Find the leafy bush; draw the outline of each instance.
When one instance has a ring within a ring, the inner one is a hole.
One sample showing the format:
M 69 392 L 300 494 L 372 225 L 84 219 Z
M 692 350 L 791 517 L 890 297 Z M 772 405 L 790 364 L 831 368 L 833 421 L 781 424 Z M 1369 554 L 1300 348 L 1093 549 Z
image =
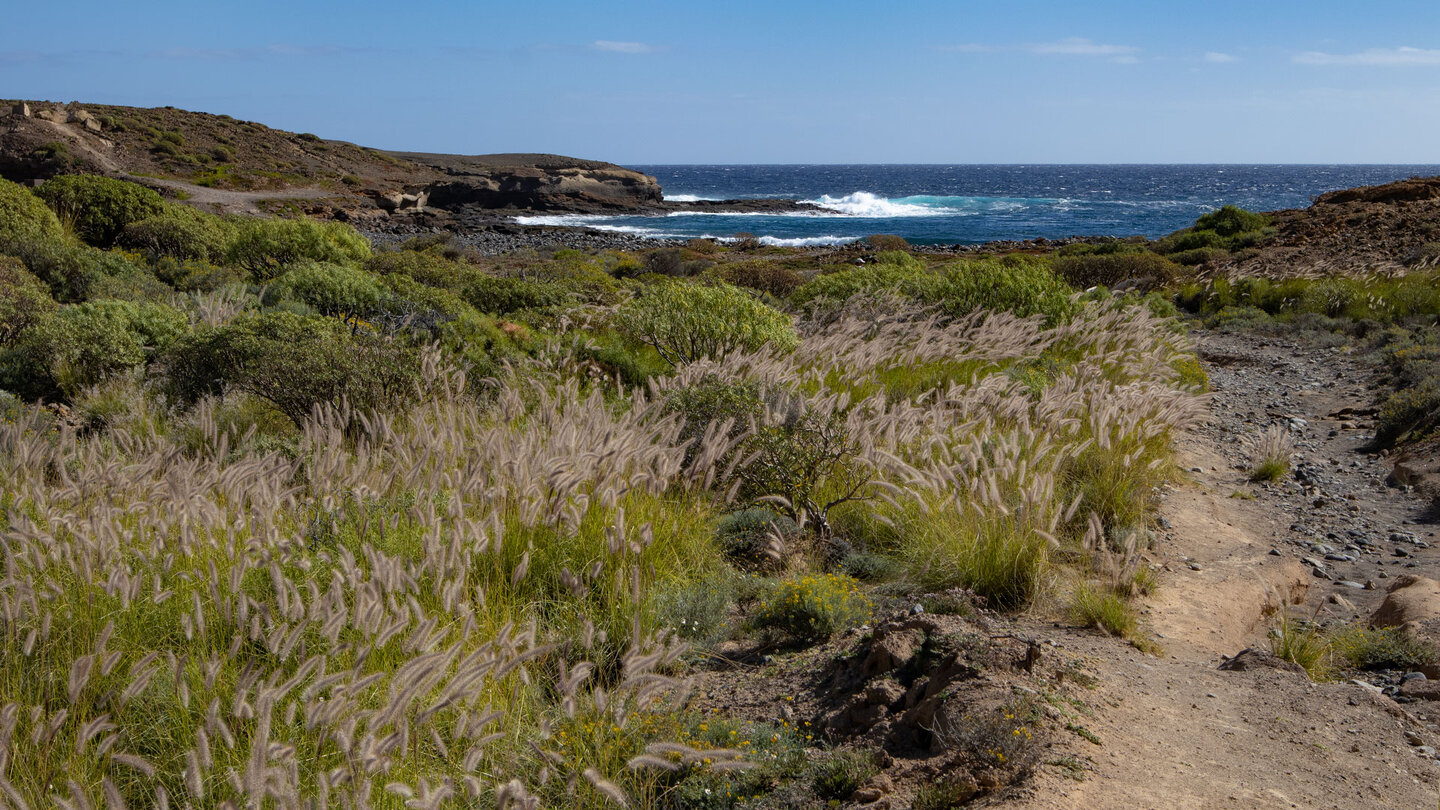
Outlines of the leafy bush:
M 1074 291 L 1042 261 L 1020 257 L 1007 257 L 1001 260 L 986 260 L 961 263 L 943 268 L 940 275 L 942 284 L 932 292 L 934 299 L 926 302 L 939 304 L 944 312 L 954 315 L 966 314 L 975 310 L 1008 311 L 1020 316 L 1043 315 L 1046 325 L 1051 326 L 1069 319 L 1075 308 L 1072 296 Z
M 164 208 L 164 201 L 156 191 L 137 184 L 113 178 L 90 175 L 64 175 L 47 180 L 35 193 L 50 206 L 61 220 L 71 224 L 76 235 L 88 243 L 100 247 L 110 247 L 128 224 L 159 215 Z
M 475 279 L 464 289 L 463 296 L 477 311 L 499 315 L 563 306 L 572 300 L 569 290 L 559 283 L 483 276 Z
M 18 240 L 62 240 L 66 236 L 59 221 L 44 201 L 24 187 L 0 177 L 0 241 Z
M 27 329 L 55 309 L 56 305 L 45 284 L 37 277 L 28 271 L 18 259 L 0 255 L 0 346 L 12 343 Z
M 183 313 L 163 305 L 112 300 L 103 300 L 61 307 L 30 328 L 7 357 L 7 386 L 32 398 L 51 396 L 57 393 L 69 397 L 116 374 L 138 367 L 154 354 L 170 345 L 187 330 L 187 319 Z
M 191 402 L 227 387 L 267 400 L 298 426 L 317 404 L 337 405 L 343 400 L 361 411 L 390 409 L 413 401 L 419 394 L 420 363 L 415 350 L 399 342 L 364 333 L 353 335 L 338 322 L 304 317 L 281 311 L 243 316 L 224 326 L 197 332 L 174 345 L 163 360 L 167 386 L 173 396 Z
M 781 263 L 758 260 L 728 263 L 719 268 L 719 275 L 721 279 L 735 286 L 753 289 L 781 299 L 787 298 L 804 283 L 804 279 L 798 271 Z
M 1398 390 L 1388 396 L 1382 404 L 1376 419 L 1376 442 L 1382 445 L 1389 445 L 1404 440 L 1422 437 L 1440 425 L 1440 377 L 1436 377 L 1409 388 Z
M 1233 205 L 1226 205 L 1219 209 L 1203 215 L 1197 219 L 1194 228 L 1199 231 L 1212 231 L 1222 237 L 1230 237 L 1241 233 L 1261 230 L 1270 224 L 1269 219 L 1263 215 L 1239 208 Z
M 895 251 L 904 252 L 910 250 L 910 244 L 903 237 L 889 234 L 876 234 L 866 237 L 865 241 L 873 250 L 886 252 Z
M 359 264 L 371 256 L 368 241 L 351 227 L 343 223 L 273 218 L 262 218 L 239 223 L 225 251 L 226 260 L 250 272 L 257 282 L 267 282 L 282 274 L 289 266 L 307 261 L 340 264 Z
M 296 266 L 276 280 L 276 288 L 282 293 L 302 301 L 321 314 L 340 319 L 342 323 L 350 324 L 378 309 L 384 291 L 375 278 L 364 271 L 345 266 L 320 262 L 312 262 Z
M 1229 257 L 1229 251 L 1222 247 L 1199 247 L 1191 249 L 1183 250 L 1170 254 L 1169 259 L 1179 265 L 1194 267 L 1220 261 Z
M 1140 289 L 1153 289 L 1171 284 L 1180 275 L 1180 267 L 1165 257 L 1149 252 L 1128 252 L 1083 255 L 1057 256 L 1053 262 L 1054 271 L 1077 289 L 1097 286 L 1114 287 L 1125 282 L 1134 281 Z
M 364 265 L 368 272 L 381 276 L 394 275 L 406 275 L 427 286 L 443 288 L 459 292 L 480 275 L 479 271 L 467 262 L 446 257 L 443 245 L 419 243 L 413 248 L 408 247 L 400 250 L 387 250 L 376 253 Z
M 786 538 L 797 533 L 799 528 L 793 520 L 764 507 L 753 507 L 724 515 L 717 523 L 716 536 L 722 551 L 732 563 L 745 570 L 767 570 L 775 568 L 781 562 L 776 556 L 777 549 L 772 547 L 772 537 Z
M 829 574 L 820 576 L 806 575 L 785 580 L 759 604 L 751 618 L 752 627 L 767 631 L 776 631 L 800 641 L 822 640 L 840 631 L 860 625 L 869 619 L 873 606 L 854 579 L 844 575 Z
M 1331 645 L 1334 652 L 1354 668 L 1367 671 L 1392 670 L 1407 672 L 1420 670 L 1433 664 L 1440 659 L 1440 652 L 1424 641 L 1409 634 L 1399 628 L 1374 629 L 1356 626 L 1348 628 L 1333 635 Z
M 734 351 L 757 351 L 767 346 L 783 352 L 792 351 L 800 342 L 789 316 L 757 301 L 749 294 L 730 285 L 709 287 L 680 283 L 661 283 L 646 288 L 640 295 L 623 305 L 617 314 L 617 324 L 622 332 L 656 349 L 668 363 L 679 365 L 705 358 L 717 358 Z
M 714 422 L 733 420 L 729 435 L 736 436 L 748 429 L 748 421 L 759 416 L 763 409 L 761 385 L 753 381 L 728 379 L 712 372 L 687 385 L 668 390 L 664 396 L 667 409 L 681 414 L 686 421 L 681 435 L 684 440 L 698 442 Z
M 161 214 L 127 224 L 116 240 L 120 246 L 145 253 L 153 259 L 166 257 L 182 261 L 213 261 L 223 259 L 229 225 L 219 218 L 184 206 L 168 204 Z

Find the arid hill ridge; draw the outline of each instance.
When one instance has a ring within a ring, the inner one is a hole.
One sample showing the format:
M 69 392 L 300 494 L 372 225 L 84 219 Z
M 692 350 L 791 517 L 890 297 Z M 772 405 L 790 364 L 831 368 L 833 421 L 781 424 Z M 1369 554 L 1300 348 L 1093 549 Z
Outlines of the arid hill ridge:
M 349 210 L 350 216 L 390 215 L 424 207 L 437 192 L 436 205 L 541 211 L 630 211 L 658 207 L 663 200 L 656 179 L 611 163 L 544 154 L 449 155 L 382 151 L 305 133 L 294 133 L 226 116 L 177 109 L 9 100 L 0 103 L 0 176 L 17 181 L 38 181 L 63 172 L 103 173 L 176 188 L 178 183 L 226 191 L 251 192 L 276 191 L 293 198 L 297 189 L 311 190 L 308 199 L 324 199 L 332 211 Z

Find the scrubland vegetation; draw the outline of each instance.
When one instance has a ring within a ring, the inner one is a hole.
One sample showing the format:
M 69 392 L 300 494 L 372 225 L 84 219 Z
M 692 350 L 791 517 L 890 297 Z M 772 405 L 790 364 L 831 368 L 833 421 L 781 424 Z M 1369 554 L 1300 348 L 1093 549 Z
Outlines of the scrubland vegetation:
M 994 610 L 1063 609 L 1073 591 L 1123 616 L 1147 573 L 1136 551 L 1169 468 L 1170 436 L 1199 415 L 1197 366 L 1163 300 L 1078 291 L 1039 258 L 930 262 L 896 249 L 863 266 L 824 267 L 782 251 L 638 256 L 567 251 L 483 260 L 428 238 L 380 253 L 343 224 L 212 218 L 120 181 L 75 177 L 28 190 L 0 182 L 0 413 L 4 575 L 0 590 L 0 797 L 16 806 L 281 804 L 720 807 L 758 800 L 781 779 L 846 780 L 847 768 L 805 769 L 807 741 L 792 727 L 740 727 L 687 711 L 685 646 L 747 636 L 758 644 L 803 645 L 868 622 L 882 593 L 969 590 Z M 1097 619 L 1110 632 L 1143 633 L 1131 620 Z
M 807 765 L 814 741 L 786 722 L 773 727 L 692 713 L 684 697 L 690 650 L 741 637 L 756 645 L 803 646 L 868 622 L 886 598 L 931 605 L 940 593 L 970 592 L 988 609 L 1045 612 L 1147 643 L 1130 602 L 1155 586 L 1143 555 L 1176 432 L 1200 417 L 1205 382 L 1173 303 L 1209 319 L 1244 305 L 1270 317 L 1386 313 L 1385 325 L 1436 313 L 1440 298 L 1408 279 L 1278 285 L 1184 282 L 1187 251 L 1237 248 L 1267 227 L 1248 213 L 1225 208 L 1158 250 L 1120 242 L 1041 256 L 935 260 L 883 238 L 864 265 L 829 264 L 797 251 L 699 244 L 641 254 L 559 251 L 481 259 L 429 236 L 383 252 L 341 223 L 210 217 L 122 181 L 74 176 L 29 190 L 0 181 L 0 390 L 0 537 L 7 567 L 0 585 L 0 801 L 16 806 L 189 805 L 703 807 L 760 806 L 780 781 L 805 779 L 837 797 L 864 767 L 839 755 Z M 1396 379 L 1434 379 L 1432 343 L 1382 329 Z M 1434 427 L 1434 405 L 1413 392 L 1390 420 L 1410 433 Z

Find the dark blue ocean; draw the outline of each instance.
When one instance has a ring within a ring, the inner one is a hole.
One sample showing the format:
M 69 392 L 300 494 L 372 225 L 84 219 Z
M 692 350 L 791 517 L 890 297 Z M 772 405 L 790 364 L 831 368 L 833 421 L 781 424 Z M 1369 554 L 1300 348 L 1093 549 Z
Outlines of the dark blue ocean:
M 1229 203 L 1257 211 L 1308 206 L 1314 196 L 1326 191 L 1440 174 L 1440 165 L 644 165 L 631 167 L 657 177 L 668 200 L 755 198 L 789 198 L 814 202 L 825 209 L 824 213 L 776 215 L 679 213 L 660 217 L 545 216 L 520 218 L 528 223 L 575 225 L 663 238 L 726 237 L 749 232 L 772 244 L 799 245 L 838 244 L 878 233 L 897 234 L 916 244 L 979 243 L 1002 239 L 1057 238 L 1080 235 L 1157 237 L 1192 224 L 1199 215 Z

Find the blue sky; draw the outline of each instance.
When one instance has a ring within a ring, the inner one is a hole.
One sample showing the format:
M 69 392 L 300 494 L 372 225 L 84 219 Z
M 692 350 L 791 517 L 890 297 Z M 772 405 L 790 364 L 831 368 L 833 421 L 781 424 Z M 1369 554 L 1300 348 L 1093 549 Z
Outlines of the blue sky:
M 1440 157 L 1440 5 L 1430 2 L 1007 2 L 691 1 L 365 2 L 48 2 L 12 2 L 0 33 L 0 96 L 186 108 L 218 113 L 383 148 L 469 153 L 543 151 L 630 163 L 1081 163 L 1090 162 L 1435 163 Z

